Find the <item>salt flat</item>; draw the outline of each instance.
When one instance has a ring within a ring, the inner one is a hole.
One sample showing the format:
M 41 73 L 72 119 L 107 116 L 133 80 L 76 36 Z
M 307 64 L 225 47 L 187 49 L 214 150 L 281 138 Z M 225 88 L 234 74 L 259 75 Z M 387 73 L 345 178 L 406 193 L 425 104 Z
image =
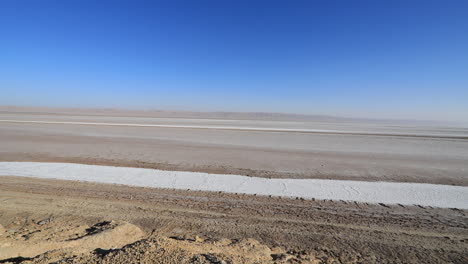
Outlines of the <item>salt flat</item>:
M 210 191 L 219 191 L 233 193 L 266 195 L 336 200 L 354 201 L 361 202 L 427 206 L 451 208 L 468 209 L 468 187 L 428 184 L 406 183 L 374 182 L 330 180 L 310 179 L 269 179 L 236 175 L 211 174 L 196 172 L 165 171 L 150 169 L 103 166 L 63 163 L 8 162 L 0 162 L 0 175 L 72 180 L 104 183 L 121 184 L 133 186 Z
M 415 182 L 468 186 L 468 140 L 464 138 L 468 135 L 468 131 L 465 127 L 387 122 L 324 121 L 298 120 L 241 120 L 237 119 L 136 116 L 130 116 L 126 113 L 99 115 L 76 113 L 24 113 L 0 112 L 0 120 L 14 120 L 0 123 L 0 161 L 28 161 L 63 162 L 162 169 L 167 170 L 190 171 L 274 178 L 328 179 L 370 181 Z M 78 125 L 82 123 L 104 125 Z
M 99 126 L 113 126 L 136 127 L 146 127 L 169 128 L 201 129 L 228 130 L 252 131 L 271 132 L 287 132 L 310 133 L 344 134 L 359 135 L 382 136 L 392 136 L 415 137 L 440 138 L 457 139 L 468 139 L 468 135 L 464 134 L 450 134 L 436 133 L 432 134 L 426 133 L 414 133 L 380 132 L 352 130 L 313 129 L 289 128 L 267 127 L 230 126 L 195 125 L 160 124 L 148 124 L 126 123 L 112 123 L 106 122 L 102 123 L 92 122 L 81 122 L 59 121 L 33 120 L 17 120 L 7 119 L 5 120 L 0 120 L 0 123 L 21 123 L 44 124 L 53 124 L 76 125 Z
M 19 112 L 2 112 L 0 108 L 0 135 L 0 195 L 2 199 L 0 226 L 16 232 L 2 238 L 4 244 L 16 241 L 22 247 L 26 236 L 30 242 L 38 235 L 60 237 L 65 227 L 123 219 L 153 234 L 158 230 L 177 239 L 195 234 L 208 239 L 211 251 L 212 241 L 256 239 L 272 246 L 283 245 L 286 251 L 318 249 L 313 255 L 323 255 L 324 250 L 334 249 L 333 256 L 346 256 L 341 261 L 357 260 L 372 263 L 376 260 L 400 258 L 403 263 L 418 263 L 423 255 L 427 263 L 466 262 L 468 163 L 468 131 L 465 127 L 436 124 L 326 118 L 312 119 L 260 114 L 170 113 L 121 111 L 104 113 L 92 110 L 58 110 Z M 53 217 L 51 224 L 41 225 L 36 222 Z M 279 197 L 301 197 L 306 199 L 287 199 Z M 47 230 L 56 230 L 56 234 L 47 234 Z

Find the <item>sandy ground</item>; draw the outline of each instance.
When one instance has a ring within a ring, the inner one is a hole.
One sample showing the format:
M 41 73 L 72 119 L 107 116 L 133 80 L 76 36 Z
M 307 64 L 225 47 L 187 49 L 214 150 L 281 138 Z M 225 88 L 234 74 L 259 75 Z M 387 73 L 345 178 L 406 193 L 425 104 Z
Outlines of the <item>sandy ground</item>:
M 279 121 L 201 119 L 183 119 L 165 118 L 96 116 L 8 113 L 2 112 L 0 119 L 25 120 L 40 120 L 133 123 L 192 125 L 202 126 L 213 125 L 244 127 L 311 128 L 347 131 L 362 131 L 383 133 L 387 135 L 282 132 L 148 127 L 126 127 L 83 125 L 16 123 L 0 122 L 0 161 L 33 161 L 66 162 L 152 168 L 169 170 L 195 171 L 225 174 L 235 174 L 261 177 L 342 179 L 411 182 L 461 185 L 468 186 L 468 140 L 456 137 L 468 135 L 466 128 L 386 124 Z M 395 133 L 424 135 L 437 133 L 440 137 L 394 136 Z
M 14 177 L 0 177 L 1 217 L 0 247 L 1 263 L 235 263 L 466 263 L 468 259 L 468 226 L 467 211 L 463 210 L 363 204 L 325 201 L 311 201 L 212 193 L 169 190 Z
M 0 181 L 0 263 L 468 263 L 468 211 L 417 206 L 357 203 L 340 201 L 309 200 L 147 188 L 18 177 L 2 174 Z M 271 178 L 307 178 L 428 183 L 468 186 L 468 132 L 466 128 L 441 125 L 354 121 L 325 118 L 314 119 L 260 114 L 249 120 L 239 120 L 249 115 L 215 114 L 210 116 L 194 114 L 187 118 L 177 118 L 178 113 L 164 113 L 160 116 L 144 113 L 134 118 L 134 112 L 116 114 L 112 111 L 103 111 L 98 114 L 73 112 L 50 113 L 0 112 L 0 119 L 161 124 L 208 126 L 222 126 L 365 131 L 361 134 L 312 133 L 147 127 L 130 127 L 0 122 L 0 161 L 30 161 L 82 163 L 241 175 Z M 404 136 L 400 134 L 415 134 L 419 136 Z

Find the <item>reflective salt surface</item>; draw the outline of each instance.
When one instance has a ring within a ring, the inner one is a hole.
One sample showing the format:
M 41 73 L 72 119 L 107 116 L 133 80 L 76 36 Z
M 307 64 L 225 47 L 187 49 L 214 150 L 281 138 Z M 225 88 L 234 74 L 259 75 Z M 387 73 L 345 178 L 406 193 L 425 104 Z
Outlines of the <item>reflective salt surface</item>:
M 468 187 L 428 184 L 388 182 L 347 181 L 335 180 L 309 179 L 274 179 L 260 178 L 236 175 L 211 174 L 195 172 L 166 171 L 149 169 L 60 163 L 20 162 L 0 162 L 0 175 L 30 177 L 118 184 L 145 187 L 182 189 L 209 191 L 220 191 L 234 193 L 238 193 L 292 197 L 354 201 L 360 202 L 431 206 L 438 207 L 468 209 Z

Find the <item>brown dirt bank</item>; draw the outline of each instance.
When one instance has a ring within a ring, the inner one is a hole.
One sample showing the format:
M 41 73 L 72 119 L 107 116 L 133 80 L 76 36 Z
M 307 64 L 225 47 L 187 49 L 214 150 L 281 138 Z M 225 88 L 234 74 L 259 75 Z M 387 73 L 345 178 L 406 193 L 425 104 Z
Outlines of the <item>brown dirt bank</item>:
M 0 223 L 10 238 L 30 244 L 41 232 L 59 235 L 59 230 L 69 230 L 69 234 L 75 238 L 82 237 L 83 226 L 92 227 L 97 223 L 114 220 L 110 223 L 128 223 L 136 226 L 146 233 L 144 239 L 113 249 L 96 249 L 71 258 L 63 252 L 50 252 L 33 259 L 26 257 L 7 260 L 14 263 L 28 262 L 45 263 L 52 258 L 61 259 L 62 263 L 273 263 L 334 263 L 454 263 L 468 263 L 468 219 L 466 210 L 364 204 L 344 202 L 312 201 L 205 192 L 181 191 L 40 179 L 0 176 Z M 241 255 L 250 257 L 242 259 Z

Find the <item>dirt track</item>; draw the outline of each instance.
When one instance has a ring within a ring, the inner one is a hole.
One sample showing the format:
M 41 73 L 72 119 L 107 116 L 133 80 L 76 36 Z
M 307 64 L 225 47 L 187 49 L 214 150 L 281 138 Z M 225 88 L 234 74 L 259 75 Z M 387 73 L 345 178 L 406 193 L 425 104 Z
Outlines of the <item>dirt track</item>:
M 107 260 L 111 263 L 137 263 L 143 259 L 137 253 L 143 248 L 149 252 L 147 262 L 159 256 L 167 259 L 166 263 L 179 263 L 188 262 L 211 263 L 205 257 L 235 263 L 253 263 L 261 254 L 264 258 L 256 261 L 260 263 L 271 263 L 294 259 L 298 262 L 327 261 L 371 263 L 438 263 L 443 262 L 464 263 L 468 262 L 468 224 L 467 211 L 462 210 L 361 204 L 341 202 L 295 200 L 265 197 L 241 196 L 231 194 L 165 190 L 121 186 L 12 177 L 0 177 L 1 213 L 0 222 L 11 239 L 27 242 L 34 239 L 36 233 L 56 231 L 70 228 L 71 223 L 90 226 L 107 220 L 124 221 L 139 227 L 144 231 L 147 239 L 125 247 L 125 255 L 121 250 L 97 253 L 93 251 L 75 259 L 76 263 L 82 263 Z M 40 263 L 46 259 L 63 257 L 49 253 L 26 261 Z M 261 252 L 256 252 L 251 259 L 239 259 L 250 248 L 262 248 Z M 166 256 L 158 255 L 163 247 L 180 252 Z M 37 222 L 42 219 L 53 219 L 50 224 L 38 226 Z M 230 245 L 229 249 L 219 249 L 221 245 Z M 7 237 L 0 236 L 4 244 Z M 41 232 L 30 233 L 38 228 Z M 49 229 L 55 225 L 61 228 Z

